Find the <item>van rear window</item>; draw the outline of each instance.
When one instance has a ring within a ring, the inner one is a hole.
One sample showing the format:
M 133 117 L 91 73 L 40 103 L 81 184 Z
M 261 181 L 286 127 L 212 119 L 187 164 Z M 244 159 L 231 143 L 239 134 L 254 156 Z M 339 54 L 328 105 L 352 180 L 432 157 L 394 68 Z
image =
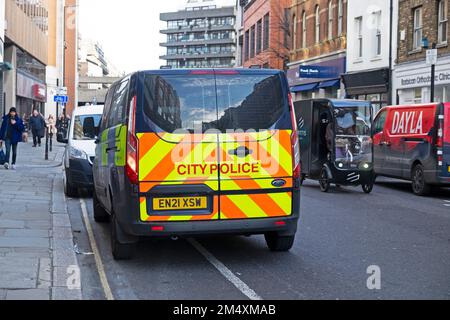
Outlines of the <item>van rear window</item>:
M 149 120 L 165 131 L 171 133 L 180 129 L 196 132 L 204 132 L 210 129 L 216 129 L 224 132 L 228 130 L 264 130 L 272 128 L 284 113 L 289 111 L 287 97 L 283 97 L 281 82 L 278 75 L 166 75 L 158 75 L 146 74 L 144 82 L 144 113 Z
M 245 130 L 261 130 L 270 129 L 288 109 L 288 104 L 287 97 L 283 97 L 281 82 L 278 75 L 269 76 L 265 75 L 248 75 L 222 76 L 218 75 L 216 80 L 217 84 L 217 98 L 219 117 L 217 126 L 219 130 L 224 131 L 232 129 L 236 130 L 240 129 Z

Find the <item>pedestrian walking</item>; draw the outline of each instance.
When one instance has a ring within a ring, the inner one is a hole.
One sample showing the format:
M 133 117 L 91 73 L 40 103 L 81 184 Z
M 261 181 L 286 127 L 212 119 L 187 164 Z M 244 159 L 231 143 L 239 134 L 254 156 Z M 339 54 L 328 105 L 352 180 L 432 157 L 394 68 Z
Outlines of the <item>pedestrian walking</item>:
M 16 108 L 11 108 L 8 114 L 3 117 L 1 126 L 0 131 L 0 148 L 2 148 L 4 141 L 6 150 L 6 161 L 4 165 L 5 169 L 10 169 L 15 170 L 16 168 L 17 151 L 18 143 L 22 141 L 22 136 L 25 130 L 24 125 L 22 119 L 18 116 Z M 12 152 L 12 160 L 11 157 L 11 150 Z M 10 164 L 10 159 L 11 161 L 11 167 Z
M 34 110 L 32 115 L 29 120 L 29 127 L 32 133 L 33 137 L 33 147 L 37 147 L 37 146 L 41 147 L 41 139 L 44 138 L 46 125 L 44 117 L 36 110 Z

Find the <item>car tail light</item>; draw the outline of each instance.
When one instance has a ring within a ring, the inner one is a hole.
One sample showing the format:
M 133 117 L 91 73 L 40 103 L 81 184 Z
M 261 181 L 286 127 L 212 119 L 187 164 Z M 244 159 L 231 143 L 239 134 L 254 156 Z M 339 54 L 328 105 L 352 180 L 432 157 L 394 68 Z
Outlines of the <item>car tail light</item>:
M 152 226 L 151 229 L 151 231 L 156 232 L 163 232 L 165 230 L 164 226 Z
M 444 116 L 439 116 L 439 122 L 437 135 L 437 139 L 436 144 L 438 148 L 443 148 L 444 128 Z
M 135 130 L 136 110 L 137 97 L 135 96 L 131 99 L 130 105 L 129 118 L 127 138 L 127 147 L 126 164 L 125 171 L 128 178 L 131 184 L 137 185 L 139 183 L 138 170 L 138 140 L 136 136 Z
M 292 96 L 289 92 L 288 97 L 291 115 L 292 127 L 292 132 L 291 141 L 293 161 L 293 178 L 296 179 L 300 178 L 301 173 L 300 158 L 300 146 L 299 141 L 297 124 L 295 111 Z

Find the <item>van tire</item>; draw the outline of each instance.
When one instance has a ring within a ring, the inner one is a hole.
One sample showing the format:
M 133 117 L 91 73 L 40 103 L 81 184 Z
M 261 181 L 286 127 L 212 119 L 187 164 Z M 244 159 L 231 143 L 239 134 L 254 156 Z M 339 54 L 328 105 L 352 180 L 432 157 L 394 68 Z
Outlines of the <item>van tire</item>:
M 78 190 L 78 188 L 74 187 L 69 181 L 67 178 L 66 172 L 65 174 L 64 191 L 65 195 L 70 198 L 74 198 L 78 196 L 79 195 Z
M 112 253 L 114 260 L 118 261 L 123 260 L 131 260 L 134 254 L 135 244 L 124 244 L 120 242 L 118 234 L 122 232 L 116 218 L 115 214 L 113 214 L 111 220 L 111 247 Z
M 412 188 L 414 193 L 418 196 L 424 196 L 428 195 L 431 191 L 431 187 L 430 185 L 426 183 L 425 178 L 424 168 L 422 164 L 418 164 L 413 168 L 412 173 Z
M 93 194 L 93 204 L 94 220 L 98 223 L 105 223 L 110 221 L 110 217 L 106 210 L 103 208 L 98 199 L 96 193 L 94 189 Z
M 277 233 L 267 233 L 266 235 L 265 233 L 265 238 L 268 248 L 273 252 L 287 252 L 291 250 L 294 244 L 295 240 L 295 235 L 293 236 L 281 236 Z

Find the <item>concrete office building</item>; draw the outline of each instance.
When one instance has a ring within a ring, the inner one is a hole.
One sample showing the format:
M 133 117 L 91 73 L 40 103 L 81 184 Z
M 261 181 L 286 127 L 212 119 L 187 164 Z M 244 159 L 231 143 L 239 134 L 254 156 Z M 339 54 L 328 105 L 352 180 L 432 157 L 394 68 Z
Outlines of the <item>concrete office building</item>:
M 7 23 L 5 32 L 4 55 L 5 62 L 9 63 L 13 70 L 4 72 L 4 88 L 3 88 L 5 100 L 4 109 L 8 109 L 11 107 L 16 107 L 20 115 L 26 114 L 30 114 L 34 107 L 44 113 L 45 104 L 47 100 L 46 69 L 48 58 L 48 2 L 44 0 L 5 0 L 5 14 Z
M 167 22 L 167 27 L 160 32 L 167 36 L 166 42 L 160 44 L 166 48 L 166 54 L 160 57 L 169 66 L 173 68 L 181 68 L 232 67 L 236 66 L 236 31 L 235 26 L 236 22 L 235 5 L 234 1 L 200 0 L 189 0 L 184 8 L 176 12 L 162 13 L 160 16 L 161 21 Z
M 0 0 L 0 115 L 3 115 L 5 112 L 3 88 L 3 74 L 8 71 L 8 67 L 4 62 L 4 52 L 5 30 L 5 0 Z

